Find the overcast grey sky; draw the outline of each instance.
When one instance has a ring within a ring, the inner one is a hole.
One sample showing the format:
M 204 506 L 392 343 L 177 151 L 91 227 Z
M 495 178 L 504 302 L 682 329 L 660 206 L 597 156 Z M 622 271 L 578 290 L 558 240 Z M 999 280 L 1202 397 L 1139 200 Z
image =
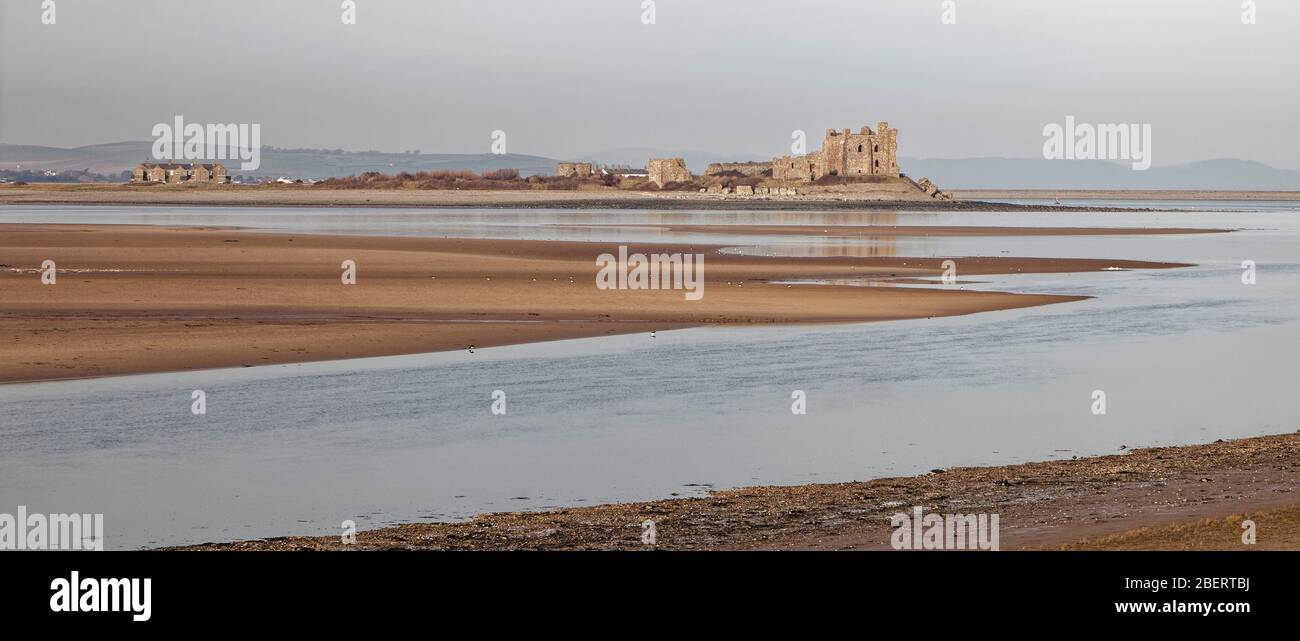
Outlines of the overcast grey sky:
M 1219 157 L 1250 159 L 1300 169 L 1300 1 L 1257 0 L 1257 24 L 1242 25 L 1242 0 L 955 0 L 957 24 L 941 24 L 942 0 L 657 0 L 655 25 L 642 25 L 642 0 L 357 0 L 357 24 L 341 24 L 341 0 L 226 0 L 206 3 L 147 0 L 55 0 L 57 24 L 41 25 L 41 0 L 0 0 L 0 142 L 68 146 L 151 138 L 151 127 L 181 114 L 190 122 L 261 123 L 263 144 L 277 146 L 485 153 L 494 129 L 506 131 L 509 152 L 568 157 L 621 146 L 751 153 L 760 158 L 788 152 L 791 130 L 804 129 L 814 149 L 824 130 L 887 121 L 900 130 L 900 155 L 914 157 L 1041 156 L 1043 126 L 1072 114 L 1081 122 L 1152 123 L 1155 166 Z

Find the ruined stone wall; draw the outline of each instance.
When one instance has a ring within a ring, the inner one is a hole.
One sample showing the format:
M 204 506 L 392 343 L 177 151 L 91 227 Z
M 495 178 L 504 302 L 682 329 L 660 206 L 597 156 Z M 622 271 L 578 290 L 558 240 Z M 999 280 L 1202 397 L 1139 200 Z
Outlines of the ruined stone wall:
M 808 182 L 816 178 L 818 169 L 821 165 L 820 152 L 798 156 L 785 156 L 774 159 L 772 163 L 773 176 L 775 180 Z
M 812 177 L 815 179 L 825 175 L 838 175 L 843 173 L 846 162 L 847 139 L 851 130 L 836 131 L 832 129 L 828 129 L 823 139 L 820 153 L 822 162 Z
M 560 177 L 586 177 L 594 174 L 593 164 L 588 162 L 561 162 L 557 164 L 556 175 Z
M 670 158 L 666 159 L 650 159 L 647 163 L 647 170 L 649 179 L 661 187 L 670 182 L 686 182 L 692 180 L 692 175 L 686 167 L 684 158 Z
M 729 171 L 735 171 L 747 176 L 760 176 L 765 172 L 772 169 L 772 162 L 733 162 L 729 163 L 712 163 L 708 165 L 705 175 L 717 175 Z
M 917 187 L 923 191 L 926 195 L 936 199 L 948 200 L 952 200 L 951 194 L 941 191 L 932 181 L 924 177 L 914 183 Z
M 897 161 L 897 130 L 889 127 L 887 122 L 879 122 L 876 133 L 873 137 L 873 150 L 877 146 L 879 150 L 873 163 L 873 174 L 882 175 L 897 177 L 901 174 Z

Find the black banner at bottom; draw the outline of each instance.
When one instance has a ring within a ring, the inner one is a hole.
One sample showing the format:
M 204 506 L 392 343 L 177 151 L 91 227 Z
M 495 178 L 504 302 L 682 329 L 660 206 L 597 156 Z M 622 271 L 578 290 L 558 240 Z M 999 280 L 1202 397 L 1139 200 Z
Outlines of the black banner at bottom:
M 2 552 L 0 606 L 6 623 L 33 623 L 52 630 L 66 625 L 161 630 L 207 630 L 254 621 L 311 626 L 363 625 L 407 623 L 424 627 L 498 611 L 488 624 L 557 625 L 560 619 L 598 614 L 648 622 L 686 607 L 699 616 L 718 606 L 736 628 L 763 628 L 776 620 L 821 625 L 830 617 L 908 617 L 945 626 L 964 616 L 990 623 L 1064 618 L 1073 626 L 1130 624 L 1172 626 L 1234 625 L 1277 620 L 1290 613 L 1293 553 L 994 552 L 770 553 L 422 553 L 364 552 L 318 553 Z

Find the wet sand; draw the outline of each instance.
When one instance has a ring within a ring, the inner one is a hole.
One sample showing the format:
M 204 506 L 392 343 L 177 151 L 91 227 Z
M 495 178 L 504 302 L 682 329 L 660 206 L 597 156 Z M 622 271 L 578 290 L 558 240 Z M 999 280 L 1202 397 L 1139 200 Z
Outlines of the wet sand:
M 355 189 L 344 189 L 289 184 L 245 185 L 28 184 L 20 186 L 0 184 L 0 204 L 191 205 L 237 207 L 353 207 L 608 209 L 823 211 L 829 210 L 912 211 L 1108 211 L 1089 207 L 1024 205 L 961 200 L 937 200 L 925 197 L 896 201 L 896 192 L 811 192 L 793 196 L 746 196 L 703 194 L 692 191 L 648 192 L 620 190 L 615 188 L 574 191 L 515 189 L 491 190 Z
M 847 237 L 969 237 L 976 236 L 999 237 L 1050 236 L 1166 235 L 1171 234 L 1223 233 L 1231 230 L 1208 228 L 1180 228 L 1158 227 L 1153 228 L 1059 227 L 932 226 L 872 225 L 718 225 L 696 224 L 592 224 L 583 227 L 655 229 L 683 233 L 741 234 L 752 235 L 791 235 Z M 559 228 L 571 225 L 552 225 Z
M 1030 295 L 957 289 L 766 284 L 772 280 L 870 278 L 911 283 L 941 275 L 943 258 L 876 257 L 781 258 L 716 254 L 716 245 L 629 244 L 630 252 L 679 251 L 706 254 L 704 299 L 687 301 L 682 290 L 599 290 L 595 284 L 597 255 L 618 250 L 609 243 L 284 234 L 213 228 L 173 228 L 144 226 L 0 224 L 0 312 L 0 383 L 309 361 L 425 352 L 708 325 L 855 322 L 947 316 L 1081 300 L 1078 296 Z M 960 275 L 1075 272 L 1115 268 L 1173 268 L 1181 264 L 1097 259 L 958 257 Z M 46 258 L 57 262 L 57 284 L 43 286 L 38 269 Z M 342 285 L 340 264 L 346 259 L 357 263 L 357 285 Z
M 886 478 L 862 482 L 723 490 L 701 497 L 531 512 L 485 514 L 464 522 L 408 524 L 358 533 L 355 545 L 344 546 L 338 537 L 292 537 L 183 547 L 196 550 L 640 550 L 659 549 L 682 550 L 752 549 L 891 550 L 891 516 L 921 506 L 926 513 L 999 514 L 1000 549 L 1163 549 L 1300 550 L 1300 433 L 1187 446 L 1139 449 L 1112 455 L 992 467 L 955 468 L 912 477 Z M 1241 520 L 1245 517 L 1257 521 L 1257 540 L 1253 546 L 1241 543 Z M 641 542 L 642 522 L 655 520 L 656 540 L 652 547 Z
M 959 189 L 950 191 L 957 198 L 968 199 L 1031 199 L 1116 200 L 1188 200 L 1205 201 L 1228 200 L 1235 201 L 1246 200 L 1300 201 L 1300 191 L 1247 191 L 1225 190 L 1102 190 L 1068 189 L 1058 190 L 1040 189 Z
M 405 207 L 456 208 L 654 209 L 679 210 L 844 210 L 1025 211 L 1113 211 L 1103 208 L 1070 205 L 1012 204 L 987 201 L 1008 200 L 1150 200 L 1229 201 L 1255 200 L 1300 201 L 1300 191 L 1132 190 L 1070 190 L 1025 189 L 951 190 L 955 200 L 920 198 L 897 200 L 888 192 L 820 191 L 806 187 L 797 196 L 747 196 L 706 194 L 690 191 L 643 192 L 616 189 L 564 190 L 501 189 L 497 190 L 342 189 L 300 184 L 233 185 L 39 184 L 20 185 L 0 184 L 0 204 L 88 204 L 135 205 Z M 1178 210 L 1164 203 L 1159 210 Z

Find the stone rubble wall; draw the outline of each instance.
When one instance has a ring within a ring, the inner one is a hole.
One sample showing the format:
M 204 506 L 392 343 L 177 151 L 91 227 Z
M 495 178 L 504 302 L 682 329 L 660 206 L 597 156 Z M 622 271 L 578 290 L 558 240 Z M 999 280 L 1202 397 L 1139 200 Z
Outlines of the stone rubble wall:
M 560 177 L 586 177 L 594 175 L 594 168 L 592 163 L 586 162 L 561 162 L 557 164 L 556 175 Z
M 693 177 L 687 168 L 683 158 L 667 158 L 665 159 L 650 159 L 647 163 L 648 178 L 661 187 L 670 182 L 689 182 Z

